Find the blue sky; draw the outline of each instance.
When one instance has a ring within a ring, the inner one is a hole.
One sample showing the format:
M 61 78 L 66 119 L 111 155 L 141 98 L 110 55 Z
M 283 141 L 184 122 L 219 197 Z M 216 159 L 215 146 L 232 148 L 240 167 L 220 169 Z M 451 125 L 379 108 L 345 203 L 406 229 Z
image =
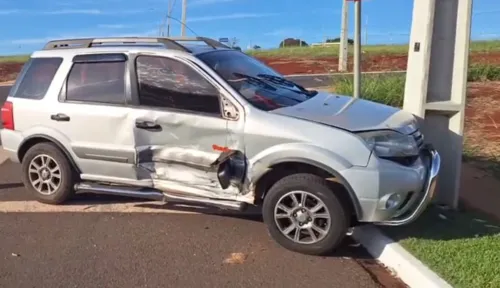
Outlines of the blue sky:
M 168 0 L 10 0 L 0 0 L 0 23 L 2 30 L 0 37 L 0 55 L 28 53 L 39 48 L 49 40 L 57 38 L 119 36 L 157 36 L 162 17 L 166 14 Z M 341 0 L 188 0 L 187 24 L 196 34 L 215 38 L 224 37 L 236 37 L 243 48 L 255 44 L 265 48 L 276 47 L 283 38 L 290 37 L 300 38 L 308 42 L 319 42 L 328 37 L 339 37 Z M 369 44 L 392 43 L 407 43 L 409 38 L 413 0 L 363 0 L 363 22 L 366 33 L 363 37 Z M 474 0 L 473 39 L 497 38 L 500 34 L 500 28 L 496 24 L 500 15 L 500 0 Z M 181 18 L 181 0 L 170 0 L 176 3 L 171 17 Z M 172 20 L 172 35 L 180 35 L 180 24 Z M 354 31 L 351 20 L 350 32 Z M 188 30 L 188 34 L 194 35 Z

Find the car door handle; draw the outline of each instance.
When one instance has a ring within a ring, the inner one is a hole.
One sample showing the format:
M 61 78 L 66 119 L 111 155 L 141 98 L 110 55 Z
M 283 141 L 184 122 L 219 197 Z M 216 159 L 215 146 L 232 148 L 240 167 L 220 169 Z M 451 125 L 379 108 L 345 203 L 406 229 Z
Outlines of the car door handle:
M 140 120 L 136 120 L 135 124 L 137 128 L 146 130 L 155 131 L 161 131 L 161 126 L 152 121 Z
M 56 114 L 54 114 L 50 116 L 51 120 L 58 121 L 66 121 L 66 122 L 70 121 L 70 117 L 64 114 L 60 113 Z

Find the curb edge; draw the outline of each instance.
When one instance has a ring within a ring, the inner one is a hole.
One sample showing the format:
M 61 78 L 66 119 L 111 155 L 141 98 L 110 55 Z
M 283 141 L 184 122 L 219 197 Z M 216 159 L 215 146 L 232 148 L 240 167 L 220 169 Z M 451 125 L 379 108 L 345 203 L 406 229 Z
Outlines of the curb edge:
M 5 87 L 12 86 L 14 83 L 14 81 L 7 81 L 5 82 L 0 82 L 0 87 Z
M 365 247 L 372 256 L 387 267 L 395 272 L 396 276 L 400 278 L 405 283 L 410 287 L 443 288 L 454 288 L 452 286 L 407 251 L 399 244 L 383 234 L 379 229 L 372 225 L 356 227 L 353 231 L 352 237 L 358 242 Z

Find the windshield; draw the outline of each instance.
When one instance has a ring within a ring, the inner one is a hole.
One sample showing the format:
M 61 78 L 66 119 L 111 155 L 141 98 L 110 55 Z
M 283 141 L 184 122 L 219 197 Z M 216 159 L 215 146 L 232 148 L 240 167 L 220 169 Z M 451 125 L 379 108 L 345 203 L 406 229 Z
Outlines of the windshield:
M 197 57 L 219 74 L 223 78 L 248 101 L 254 106 L 266 111 L 277 109 L 283 107 L 293 106 L 309 99 L 315 95 L 316 91 L 309 91 L 297 84 L 286 79 L 281 75 L 272 69 L 256 59 L 245 54 L 245 53 L 233 50 L 220 50 L 197 55 Z

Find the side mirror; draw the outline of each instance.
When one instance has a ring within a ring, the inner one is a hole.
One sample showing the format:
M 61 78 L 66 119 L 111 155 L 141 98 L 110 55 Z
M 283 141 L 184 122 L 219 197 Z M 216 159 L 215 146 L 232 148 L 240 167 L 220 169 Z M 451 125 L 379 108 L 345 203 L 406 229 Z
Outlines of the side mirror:
M 236 106 L 231 103 L 227 98 L 221 95 L 223 115 L 223 117 L 229 120 L 238 120 L 239 118 L 239 112 Z

